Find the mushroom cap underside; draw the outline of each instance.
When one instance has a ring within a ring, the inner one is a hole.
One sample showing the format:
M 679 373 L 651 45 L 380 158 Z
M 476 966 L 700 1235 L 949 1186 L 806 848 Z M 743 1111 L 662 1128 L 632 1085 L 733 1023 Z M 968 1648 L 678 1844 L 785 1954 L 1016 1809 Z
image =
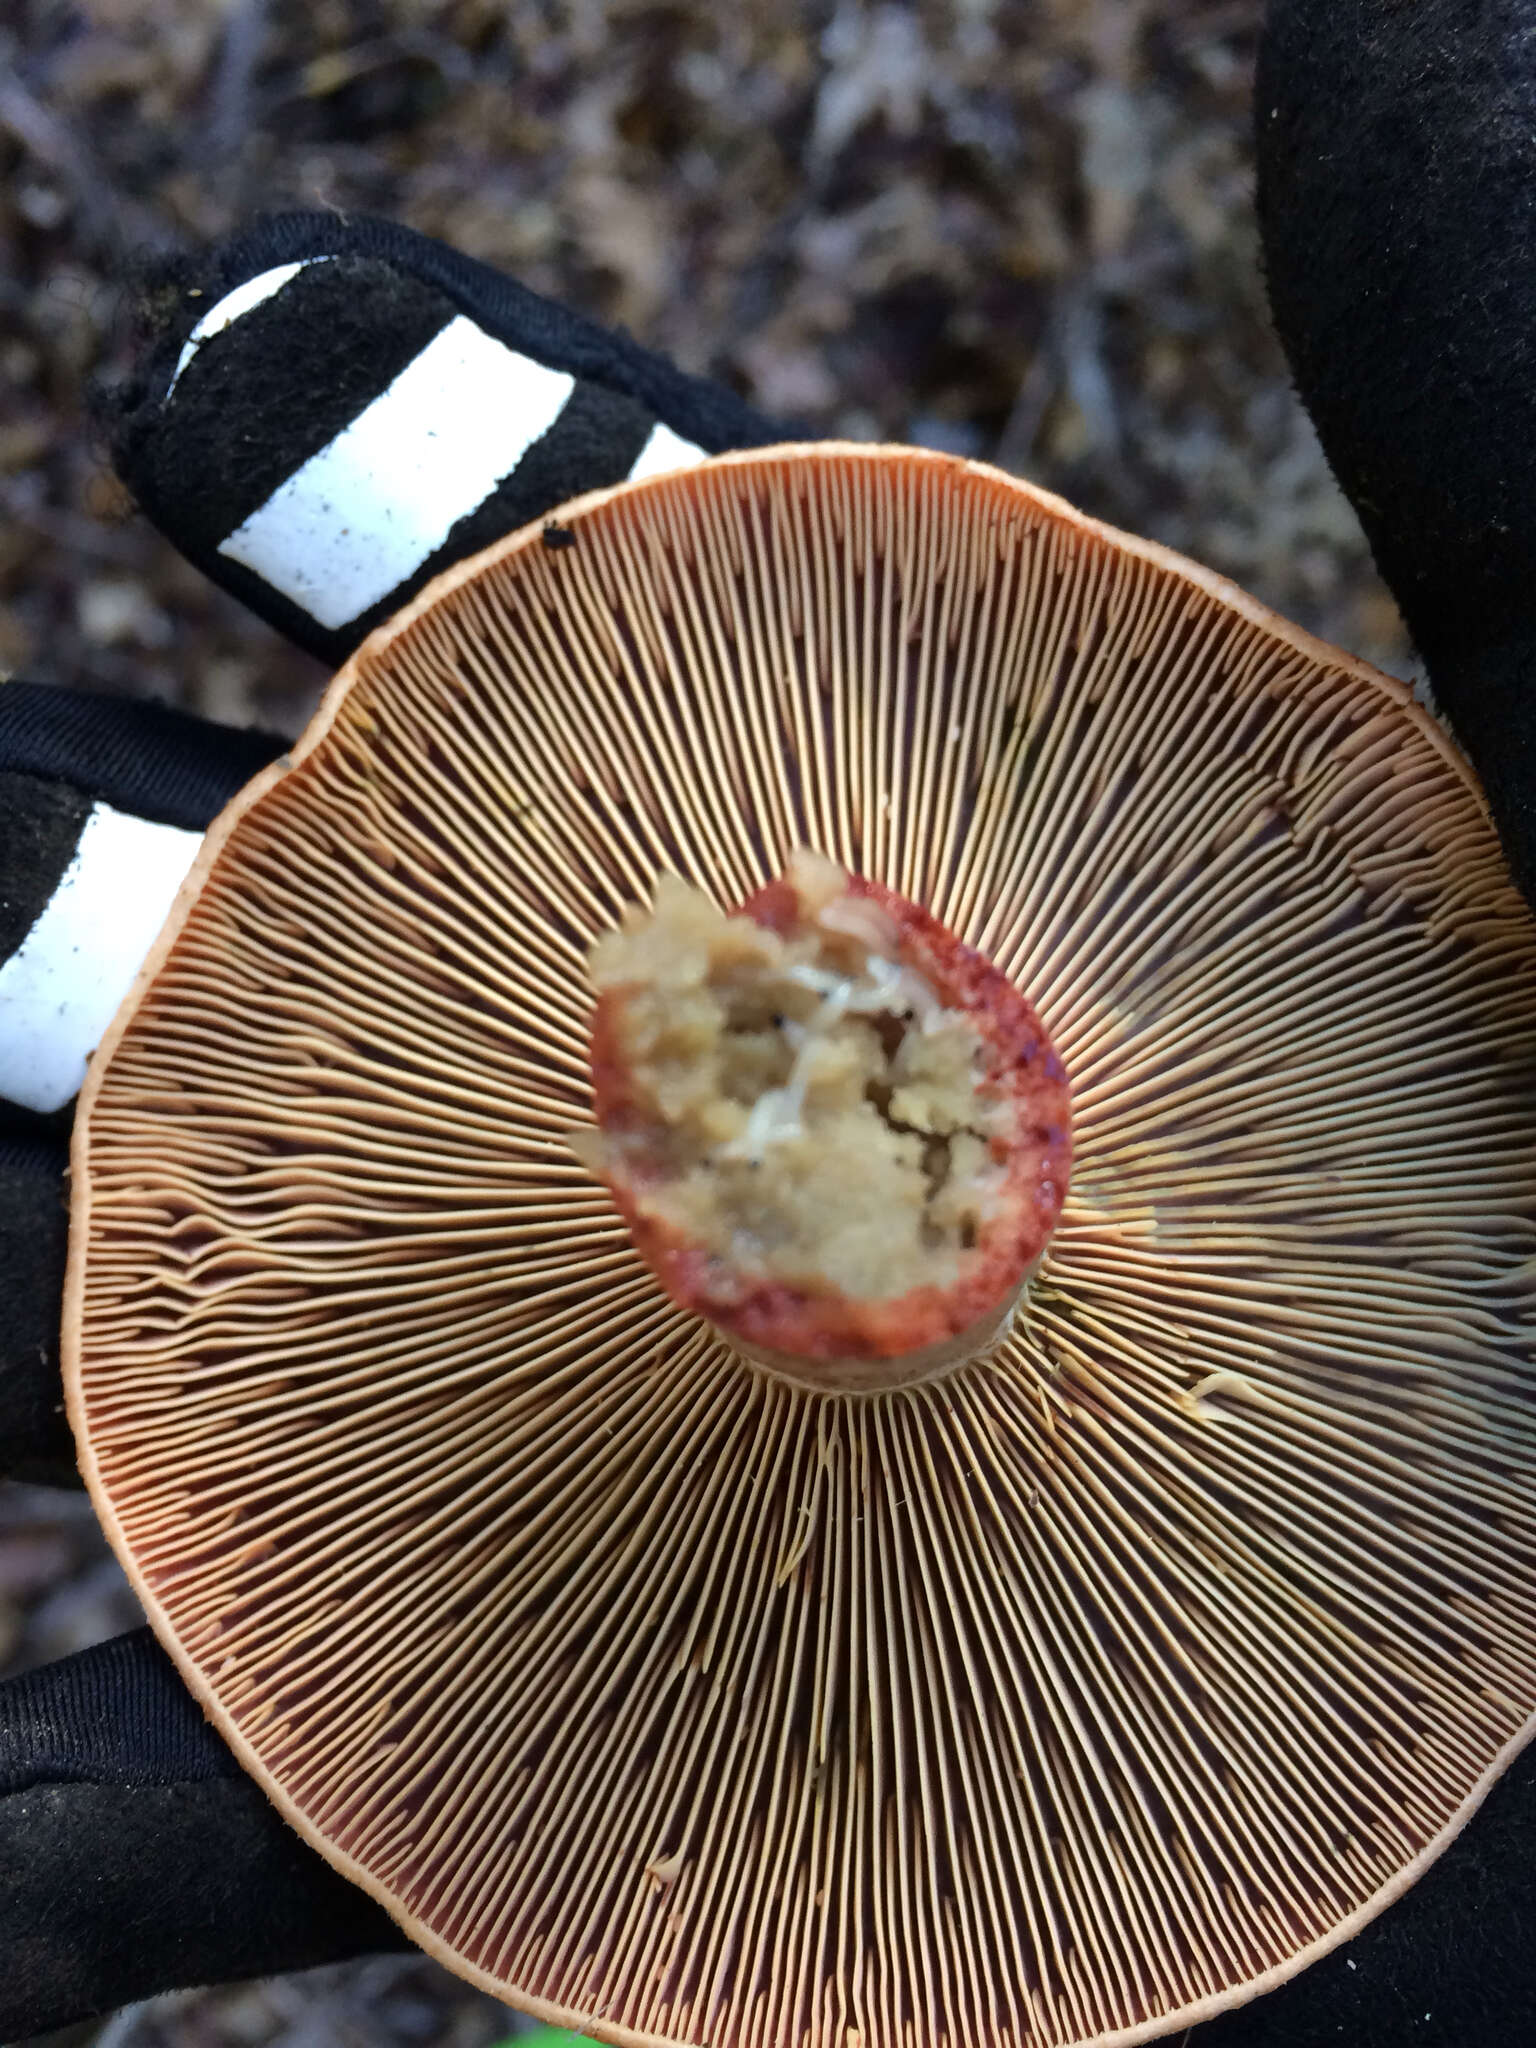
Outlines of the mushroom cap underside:
M 916 452 L 824 446 L 743 455 L 578 502 L 558 552 L 524 533 L 441 580 L 343 670 L 304 741 L 220 820 L 161 943 L 93 1066 L 77 1125 L 65 1372 L 84 1468 L 105 1523 L 187 1681 L 287 1816 L 436 1955 L 527 2010 L 615 2041 L 879 2048 L 1143 2040 L 1253 1994 L 1341 1938 L 1416 1875 L 1530 1732 L 1536 1703 L 1533 1344 L 1536 1315 L 1536 942 L 1460 757 L 1401 686 L 1308 639 L 1205 574 L 983 467 Z M 802 843 L 920 903 L 1028 991 L 1073 1079 L 1074 1179 L 1054 1241 L 1006 1345 L 946 1380 L 874 1398 L 813 1395 L 752 1371 L 663 1295 L 563 1134 L 588 1118 L 586 949 L 665 869 L 740 903 Z

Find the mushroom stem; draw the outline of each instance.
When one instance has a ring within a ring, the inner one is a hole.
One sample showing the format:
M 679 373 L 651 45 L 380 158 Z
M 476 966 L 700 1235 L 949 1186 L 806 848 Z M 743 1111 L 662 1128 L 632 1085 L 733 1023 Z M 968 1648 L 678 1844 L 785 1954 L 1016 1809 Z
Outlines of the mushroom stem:
M 1003 1302 L 983 1312 L 973 1323 L 949 1337 L 905 1352 L 878 1358 L 851 1356 L 809 1358 L 794 1351 L 750 1342 L 728 1330 L 720 1332 L 729 1346 L 746 1364 L 792 1385 L 822 1394 L 853 1395 L 880 1394 L 939 1380 L 994 1353 L 1008 1340 L 1030 1279 L 1039 1265 L 1035 1259 Z
M 676 1302 L 705 1316 L 749 1364 L 824 1393 L 872 1392 L 940 1377 L 1002 1342 L 1060 1211 L 1069 1157 L 1069 1116 L 1064 1072 L 1031 1006 L 994 967 L 917 906 L 804 850 L 734 916 L 671 875 L 658 879 L 655 905 L 597 941 L 589 963 L 598 994 L 591 1042 L 597 1131 L 576 1135 L 575 1150 L 613 1192 L 639 1249 Z

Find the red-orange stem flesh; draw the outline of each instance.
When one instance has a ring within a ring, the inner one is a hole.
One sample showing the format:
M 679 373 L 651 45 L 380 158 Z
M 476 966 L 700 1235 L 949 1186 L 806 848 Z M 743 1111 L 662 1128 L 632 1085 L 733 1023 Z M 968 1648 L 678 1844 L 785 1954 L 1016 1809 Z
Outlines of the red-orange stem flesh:
M 675 1302 L 707 1318 L 756 1364 L 825 1391 L 873 1391 L 933 1377 L 984 1352 L 1002 1338 L 1060 1214 L 1070 1162 L 1070 1111 L 1065 1071 L 1030 1003 L 996 968 L 917 905 L 806 852 L 732 916 L 672 875 L 659 878 L 654 906 L 598 940 L 589 961 L 597 995 L 591 1050 L 597 1132 L 578 1134 L 577 1149 L 613 1192 L 638 1248 Z

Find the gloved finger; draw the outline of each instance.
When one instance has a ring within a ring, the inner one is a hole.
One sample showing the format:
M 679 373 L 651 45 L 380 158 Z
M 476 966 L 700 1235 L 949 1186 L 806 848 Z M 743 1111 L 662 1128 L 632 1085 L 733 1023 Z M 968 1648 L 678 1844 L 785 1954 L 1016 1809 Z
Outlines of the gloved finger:
M 146 1628 L 0 1685 L 0 2040 L 20 2039 L 168 1989 L 290 1970 L 410 1945 L 382 1908 L 328 1867 L 283 1820 L 216 1735 Z
M 1536 208 L 1536 47 L 1529 8 L 1472 9 L 1443 0 L 1398 7 L 1320 0 L 1270 0 L 1255 85 L 1259 214 L 1271 308 L 1299 390 L 1427 666 L 1437 700 L 1475 763 L 1518 884 L 1536 905 L 1536 468 L 1526 454 L 1536 417 L 1531 348 L 1531 221 Z
M 0 1136 L 0 1476 L 51 1484 L 78 1484 L 73 1441 L 65 1413 L 58 1349 L 58 1332 L 66 1248 L 65 1145 L 53 1136 Z
M 266 219 L 232 242 L 182 264 L 156 302 L 171 308 L 134 385 L 116 398 L 111 429 L 117 468 L 148 515 L 197 566 L 293 639 L 334 665 L 435 573 L 591 489 L 787 436 L 738 398 L 433 240 L 383 220 L 295 213 Z
M 12 682 L 0 690 L 0 1473 L 57 1481 L 73 1478 L 74 1458 L 59 1387 L 57 1335 L 66 1238 L 65 1174 L 70 1108 L 92 1051 L 130 985 L 201 842 L 202 831 L 239 787 L 283 749 L 275 735 L 232 731 L 163 707 Z
M 274 735 L 234 731 L 168 708 L 14 682 L 0 689 L 0 1076 L 0 1099 L 46 1115 L 69 1103 L 83 1079 L 85 1061 L 135 974 L 199 846 L 203 829 L 238 789 L 285 745 Z

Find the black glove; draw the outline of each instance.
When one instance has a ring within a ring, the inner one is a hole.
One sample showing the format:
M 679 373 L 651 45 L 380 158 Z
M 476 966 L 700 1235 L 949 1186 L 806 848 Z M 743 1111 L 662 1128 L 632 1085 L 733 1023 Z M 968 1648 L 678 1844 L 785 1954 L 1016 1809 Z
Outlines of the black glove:
M 1520 0 L 1271 0 L 1255 86 L 1259 209 L 1272 310 L 1301 394 L 1428 668 L 1437 699 L 1477 767 L 1519 887 L 1536 904 L 1536 461 L 1536 77 L 1536 8 Z
M 117 400 L 116 463 L 142 505 L 184 553 L 300 643 L 333 665 L 439 569 L 589 489 L 784 434 L 736 399 L 445 248 L 389 224 L 321 216 L 280 217 L 158 284 L 175 313 L 151 345 L 140 383 Z M 13 2039 L 165 1988 L 269 1972 L 407 1944 L 382 1909 L 331 1871 L 281 1820 L 210 1729 L 146 1629 L 0 1687 L 0 2038 Z M 70 1107 L 89 1052 L 161 921 L 205 825 L 284 744 L 277 736 L 227 730 L 164 708 L 13 683 L 0 690 L 0 1472 L 66 1483 L 75 1477 L 56 1361 Z
M 1427 666 L 1436 697 L 1478 769 L 1517 883 L 1536 906 L 1536 463 L 1536 4 L 1513 0 L 1269 0 L 1255 86 L 1259 210 L 1272 312 L 1301 394 Z M 1507 1772 L 1462 1835 L 1409 1893 L 1348 1944 L 1278 1993 L 1194 2033 L 1208 2048 L 1297 2048 L 1330 2042 L 1488 2047 L 1531 2037 L 1536 2017 L 1536 1764 L 1529 1749 Z

